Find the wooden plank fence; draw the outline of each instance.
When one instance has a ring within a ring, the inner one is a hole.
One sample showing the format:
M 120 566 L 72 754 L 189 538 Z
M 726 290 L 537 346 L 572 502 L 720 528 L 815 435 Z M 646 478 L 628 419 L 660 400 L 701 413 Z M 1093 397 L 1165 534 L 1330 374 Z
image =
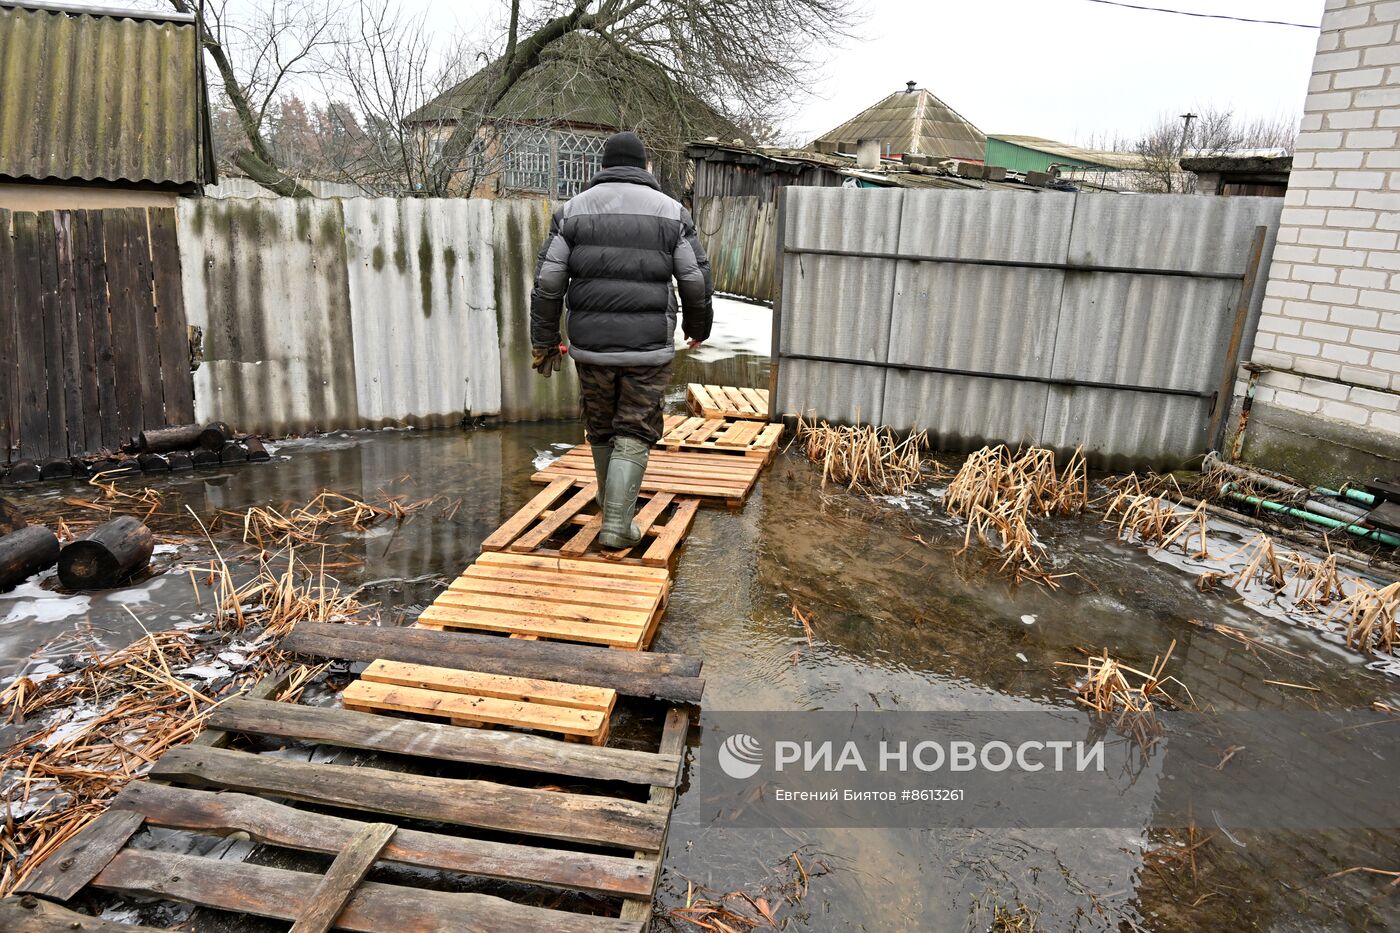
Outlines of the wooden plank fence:
M 87 211 L 13 212 L 0 210 L 0 441 L 6 461 L 25 459 L 46 461 L 119 448 L 144 429 L 195 420 L 188 337 L 173 208 L 125 208 Z

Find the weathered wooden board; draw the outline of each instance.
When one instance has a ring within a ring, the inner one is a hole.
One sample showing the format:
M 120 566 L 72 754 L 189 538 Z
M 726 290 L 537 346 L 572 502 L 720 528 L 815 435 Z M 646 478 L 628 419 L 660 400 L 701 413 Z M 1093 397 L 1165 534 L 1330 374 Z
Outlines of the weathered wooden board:
M 176 901 L 182 901 L 239 913 L 295 921 L 299 907 L 310 899 L 319 881 L 317 875 L 244 863 L 128 848 L 119 854 L 93 883 L 100 888 Z M 630 933 L 639 929 L 638 923 L 522 905 L 488 895 L 439 891 L 366 881 L 357 888 L 337 921 L 337 929 L 375 933 L 407 929 L 417 933 L 536 933 L 541 930 L 581 933 Z
M 657 445 L 672 451 L 686 450 L 703 452 L 740 454 L 768 461 L 777 451 L 783 432 L 782 423 L 769 424 L 761 421 L 745 420 L 709 419 L 697 416 L 666 416 L 663 436 Z
M 683 755 L 686 747 L 690 722 L 689 711 L 679 708 L 673 708 L 668 711 L 664 725 L 660 745 L 661 751 Z M 629 899 L 624 903 L 621 918 L 641 921 L 645 925 L 651 916 L 655 888 L 642 899 Z M 649 803 L 663 808 L 669 813 L 675 805 L 676 791 L 674 786 L 656 785 L 649 792 Z M 666 854 L 666 844 L 665 832 L 669 831 L 669 820 L 660 845 L 656 853 L 640 850 L 633 855 L 636 860 L 654 865 L 655 876 L 659 879 L 660 870 Z
M 613 895 L 649 896 L 655 881 L 655 864 L 640 864 L 633 858 L 484 840 L 400 828 L 381 853 L 382 860 L 420 868 L 438 869 L 559 888 Z M 111 806 L 139 813 L 149 825 L 220 835 L 246 831 L 254 841 L 310 852 L 335 853 L 345 846 L 364 824 L 359 821 L 316 813 L 240 793 L 219 793 L 137 780 L 123 788 Z
M 22 894 L 33 894 L 60 901 L 67 901 L 89 883 L 142 826 L 142 819 L 138 814 L 108 810 L 89 823 L 75 836 L 44 860 L 15 891 Z
M 665 492 L 708 500 L 723 500 L 727 505 L 738 506 L 749 495 L 765 463 L 761 457 L 721 456 L 699 452 L 662 450 L 651 451 L 641 488 L 643 492 L 661 493 Z M 591 455 L 586 444 L 570 450 L 531 477 L 535 482 L 551 484 L 560 479 L 568 479 L 580 486 L 594 482 L 594 470 Z
M 301 909 L 289 933 L 328 933 L 360 884 L 397 828 L 393 824 L 371 823 L 363 826 L 346 846 L 338 852 L 305 906 Z
M 164 933 L 156 928 L 119 923 L 105 920 L 76 912 L 65 907 L 31 896 L 11 896 L 0 899 L 0 929 L 9 933 Z
M 152 766 L 150 777 L 197 786 L 217 787 L 369 812 L 602 845 L 655 851 L 669 816 L 669 810 L 612 797 L 546 791 L 484 781 L 421 776 L 369 768 L 302 762 L 229 750 L 184 746 L 170 750 Z
M 692 383 L 687 385 L 687 401 L 689 409 L 707 419 L 720 418 L 734 418 L 767 421 L 769 413 L 769 390 L 744 387 L 723 386 Z
M 644 493 L 634 522 L 644 536 L 643 543 L 631 549 L 615 550 L 602 548 L 596 540 L 602 526 L 602 516 L 594 496 L 595 484 L 573 487 L 569 480 L 558 480 L 533 499 L 484 542 L 482 551 L 540 555 L 668 568 L 673 562 L 677 547 L 688 531 L 698 505 L 695 499 L 678 499 L 671 493 Z M 614 589 L 599 593 L 600 605 L 620 605 L 618 592 Z M 568 585 L 560 579 L 546 580 L 533 581 L 550 588 Z M 577 488 L 579 492 L 562 502 L 558 501 L 569 488 Z
M 619 694 L 697 704 L 703 695 L 704 681 L 699 676 L 702 660 L 678 654 L 615 651 L 604 648 L 539 641 L 525 641 L 467 632 L 441 632 L 413 627 L 380 627 L 331 623 L 302 622 L 279 644 L 284 651 L 305 656 L 366 662 L 382 658 L 414 663 L 435 664 L 517 676 L 549 679 L 614 688 Z
M 361 679 L 350 684 L 341 695 L 345 709 L 367 711 L 387 711 L 445 718 L 459 725 L 485 724 L 528 730 L 544 731 L 583 738 L 601 745 L 608 722 L 608 711 L 560 707 L 538 702 L 519 702 L 443 689 L 424 688 L 378 682 Z
M 464 730 L 439 724 L 386 718 L 352 711 L 234 698 L 212 709 L 209 724 L 223 730 L 444 761 L 452 761 L 559 775 L 576 778 L 644 784 L 675 783 L 678 779 L 680 757 L 628 749 L 605 748 L 595 749 L 544 737 L 485 730 Z

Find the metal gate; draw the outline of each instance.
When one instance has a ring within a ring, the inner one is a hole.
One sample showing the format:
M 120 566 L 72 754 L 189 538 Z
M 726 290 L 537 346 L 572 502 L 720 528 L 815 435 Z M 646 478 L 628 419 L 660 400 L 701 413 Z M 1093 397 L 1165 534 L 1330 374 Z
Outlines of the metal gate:
M 788 188 L 780 205 L 772 383 L 774 413 L 802 413 L 840 422 L 882 424 L 898 430 L 927 429 L 940 449 L 969 449 L 989 442 L 1036 443 L 1059 449 L 1084 448 L 1091 461 L 1104 466 L 1173 463 L 1209 448 L 1228 404 L 1236 362 L 1251 342 L 1264 290 L 1257 274 L 1262 256 L 1270 254 L 1281 208 L 1280 199 L 1086 193 Z

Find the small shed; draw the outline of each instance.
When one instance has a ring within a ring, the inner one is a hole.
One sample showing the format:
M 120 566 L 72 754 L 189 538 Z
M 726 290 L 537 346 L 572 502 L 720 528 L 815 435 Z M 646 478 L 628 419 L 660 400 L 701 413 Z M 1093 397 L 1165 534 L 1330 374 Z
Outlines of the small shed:
M 1225 196 L 1259 196 L 1282 197 L 1286 194 L 1292 163 L 1291 155 L 1275 153 L 1265 155 L 1255 154 L 1223 153 L 1225 154 L 1190 157 L 1181 160 L 1182 169 L 1196 174 L 1196 189 L 1198 194 Z
M 192 14 L 103 8 L 42 2 L 0 2 L 0 176 L 0 208 L 25 211 L 132 206 L 173 205 L 176 196 L 194 194 L 216 179 L 197 17 Z
M 1011 172 L 1024 173 L 1029 172 L 1054 173 L 1064 170 L 1100 170 L 1106 172 L 1139 169 L 1142 165 L 1142 158 L 1136 154 L 1089 149 L 1039 137 L 1023 135 L 989 135 L 986 139 L 984 160 L 987 165 L 1003 167 Z

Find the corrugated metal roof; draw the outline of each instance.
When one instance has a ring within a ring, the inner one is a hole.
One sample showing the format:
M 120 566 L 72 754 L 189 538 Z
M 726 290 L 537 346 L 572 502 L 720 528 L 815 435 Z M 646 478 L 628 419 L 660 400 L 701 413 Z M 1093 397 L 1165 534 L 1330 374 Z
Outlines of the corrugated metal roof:
M 0 176 L 37 179 L 194 184 L 204 180 L 202 87 L 196 26 L 179 16 L 175 21 L 0 5 Z
M 986 136 L 944 102 L 924 88 L 912 88 L 894 93 L 817 139 L 812 143 L 848 144 L 863 139 L 880 139 L 890 153 L 928 156 L 980 162 L 984 155 Z
M 1118 169 L 1132 170 L 1144 168 L 1144 159 L 1137 153 L 1117 152 L 1089 149 L 1034 136 L 990 134 L 987 138 L 1048 154 Z

